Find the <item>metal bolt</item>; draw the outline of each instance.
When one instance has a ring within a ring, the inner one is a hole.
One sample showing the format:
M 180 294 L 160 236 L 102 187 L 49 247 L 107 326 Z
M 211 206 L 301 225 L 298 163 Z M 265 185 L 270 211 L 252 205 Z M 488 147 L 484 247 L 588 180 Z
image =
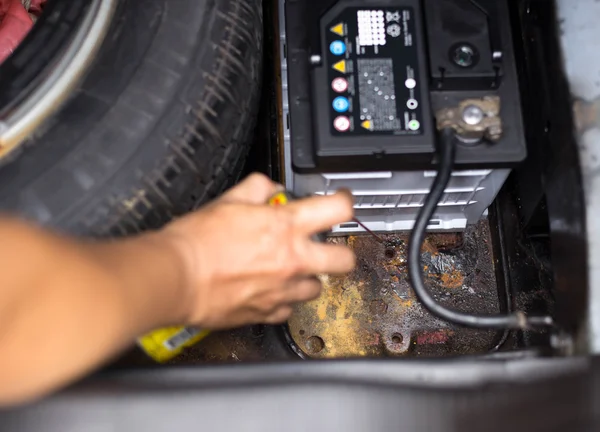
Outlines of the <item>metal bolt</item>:
M 474 48 L 467 44 L 464 44 L 457 47 L 452 54 L 451 57 L 454 63 L 459 66 L 465 68 L 473 66 L 475 63 L 477 58 L 477 54 Z
M 320 65 L 322 60 L 321 56 L 319 55 L 311 55 L 310 58 L 310 63 L 313 65 Z
M 467 124 L 472 126 L 477 125 L 481 123 L 484 117 L 484 113 L 480 107 L 473 105 L 468 105 L 463 111 L 462 115 L 463 121 Z

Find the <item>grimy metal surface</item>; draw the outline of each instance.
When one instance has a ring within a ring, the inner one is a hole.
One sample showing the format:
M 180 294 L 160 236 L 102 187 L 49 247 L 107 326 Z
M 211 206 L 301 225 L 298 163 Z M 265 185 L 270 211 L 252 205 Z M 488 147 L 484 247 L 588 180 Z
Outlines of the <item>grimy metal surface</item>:
M 465 354 L 482 354 L 491 349 L 496 332 L 471 330 L 453 326 L 430 315 L 419 303 L 409 284 L 406 258 L 408 235 L 382 235 L 385 245 L 368 235 L 333 238 L 332 242 L 345 243 L 356 252 L 358 263 L 356 270 L 346 277 L 322 276 L 323 292 L 317 300 L 296 306 L 289 324 L 290 333 L 299 348 L 309 357 L 318 358 L 401 356 L 432 357 Z M 485 314 L 498 313 L 499 303 L 488 221 L 483 221 L 461 234 L 432 234 L 427 237 L 422 253 L 423 265 L 427 285 L 439 303 L 461 311 Z

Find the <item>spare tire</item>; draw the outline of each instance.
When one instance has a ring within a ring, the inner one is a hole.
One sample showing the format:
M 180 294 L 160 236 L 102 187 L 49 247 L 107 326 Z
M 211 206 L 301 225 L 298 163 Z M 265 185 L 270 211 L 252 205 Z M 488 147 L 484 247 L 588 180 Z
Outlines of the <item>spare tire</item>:
M 48 9 L 18 50 L 0 69 L 0 111 L 3 121 L 0 125 L 0 152 L 2 148 L 4 132 L 11 126 L 10 117 L 28 104 L 33 109 L 41 107 L 32 98 L 45 86 L 58 63 L 46 58 L 45 49 L 56 59 L 74 44 L 85 23 L 99 25 L 99 13 L 110 14 L 109 26 L 95 33 L 93 60 L 87 65 L 85 78 L 63 95 L 64 103 L 59 110 L 54 107 L 30 136 L 0 155 L 0 211 L 21 216 L 57 229 L 79 235 L 106 236 L 122 235 L 159 227 L 174 216 L 214 197 L 236 181 L 242 170 L 258 107 L 262 60 L 262 13 L 260 0 L 99 0 L 91 1 L 53 0 L 48 3 Z M 52 40 L 48 47 L 38 45 L 42 39 Z M 22 55 L 40 50 L 39 57 Z

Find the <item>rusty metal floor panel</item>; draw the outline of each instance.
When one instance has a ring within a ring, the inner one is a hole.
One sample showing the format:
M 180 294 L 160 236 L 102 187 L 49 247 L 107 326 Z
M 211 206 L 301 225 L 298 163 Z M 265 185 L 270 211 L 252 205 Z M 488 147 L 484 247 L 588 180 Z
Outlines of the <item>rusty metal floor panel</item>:
M 307 356 L 319 358 L 370 356 L 439 356 L 486 353 L 493 345 L 496 333 L 457 328 L 430 315 L 419 303 L 409 285 L 406 261 L 407 235 L 384 235 L 385 246 L 370 236 L 355 236 L 339 238 L 332 241 L 347 243 L 356 253 L 358 260 L 357 270 L 346 277 L 323 277 L 324 288 L 321 297 L 313 302 L 296 306 L 294 314 L 289 323 L 290 334 L 297 345 Z M 461 311 L 484 314 L 499 313 L 499 305 L 490 234 L 488 222 L 482 222 L 461 234 L 433 234 L 428 236 L 423 249 L 422 260 L 427 286 L 439 303 Z
M 308 357 L 327 358 L 366 356 L 440 357 L 485 354 L 496 344 L 499 335 L 493 331 L 470 330 L 453 326 L 432 316 L 422 308 L 409 285 L 406 264 L 406 249 L 408 238 L 406 234 L 383 236 L 386 244 L 382 245 L 370 236 L 338 237 L 331 241 L 347 243 L 357 253 L 358 263 L 356 271 L 344 278 L 325 278 L 323 293 L 319 299 L 304 305 L 298 305 L 289 323 L 290 333 L 295 343 Z M 427 285 L 438 302 L 461 311 L 488 314 L 500 311 L 489 224 L 483 221 L 461 234 L 432 234 L 427 237 L 423 250 L 422 259 Z M 267 326 L 252 326 L 213 334 L 172 361 L 174 365 L 299 359 L 286 344 L 284 331 L 279 327 Z M 116 366 L 132 367 L 152 365 L 152 361 L 139 350 L 134 350 L 118 362 Z

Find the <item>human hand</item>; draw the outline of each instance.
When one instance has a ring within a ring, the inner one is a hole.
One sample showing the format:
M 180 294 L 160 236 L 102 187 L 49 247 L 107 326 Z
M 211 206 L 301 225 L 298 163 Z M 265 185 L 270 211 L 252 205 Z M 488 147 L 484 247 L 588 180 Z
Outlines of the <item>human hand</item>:
M 171 223 L 160 234 L 172 244 L 184 263 L 186 286 L 189 293 L 188 323 L 211 329 L 218 329 L 256 323 L 278 323 L 287 320 L 291 313 L 293 304 L 317 298 L 322 288 L 316 274 L 341 274 L 351 271 L 355 264 L 355 257 L 351 250 L 343 246 L 317 243 L 310 239 L 312 235 L 329 229 L 333 225 L 351 220 L 353 213 L 353 201 L 350 193 L 340 192 L 331 196 L 302 199 L 280 207 L 270 207 L 265 202 L 282 188 L 263 175 L 254 174 L 215 201 L 198 211 Z

